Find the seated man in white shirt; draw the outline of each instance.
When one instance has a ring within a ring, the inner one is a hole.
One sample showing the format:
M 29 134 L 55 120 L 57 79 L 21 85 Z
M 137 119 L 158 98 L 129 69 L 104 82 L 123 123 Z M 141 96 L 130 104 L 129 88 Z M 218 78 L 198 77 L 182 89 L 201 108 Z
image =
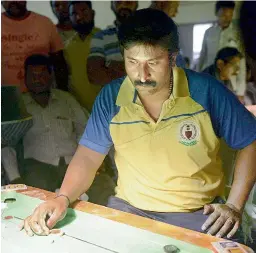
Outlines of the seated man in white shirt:
M 22 95 L 28 112 L 33 116 L 33 126 L 26 134 L 23 141 L 24 145 L 24 163 L 25 175 L 21 175 L 24 178 L 25 184 L 47 190 L 54 191 L 60 187 L 68 165 L 77 148 L 78 142 L 83 132 L 88 119 L 88 112 L 86 115 L 82 108 L 72 95 L 61 90 L 51 89 L 51 64 L 48 57 L 43 55 L 32 55 L 26 59 L 25 64 L 26 83 L 29 93 Z M 103 163 L 102 169 L 99 172 L 94 181 L 90 190 L 86 192 L 89 197 L 89 201 L 97 204 L 106 205 L 109 196 L 114 194 L 115 184 L 109 175 L 104 171 L 105 167 Z
M 213 76 L 220 81 L 235 94 L 237 95 L 237 92 L 238 88 L 236 84 L 236 78 L 239 73 L 240 69 L 240 62 L 242 58 L 242 54 L 235 48 L 229 47 L 225 47 L 218 52 L 216 56 L 214 64 L 211 65 L 202 71 L 205 73 L 207 73 Z
M 23 95 L 23 99 L 26 106 L 27 110 L 33 117 L 33 127 L 28 131 L 23 140 L 24 148 L 24 161 L 22 161 L 22 167 L 25 172 L 20 174 L 18 168 L 21 162 L 16 156 L 16 150 L 9 148 L 2 149 L 2 163 L 7 171 L 7 176 L 11 183 L 24 183 L 28 185 L 51 191 L 54 191 L 60 187 L 68 165 L 77 147 L 78 142 L 89 117 L 89 113 L 83 108 L 79 104 L 69 93 L 59 90 L 51 89 L 51 80 L 52 74 L 50 61 L 48 57 L 43 55 L 32 55 L 26 59 L 25 63 L 26 83 L 29 93 Z M 107 166 L 103 163 L 91 187 L 86 193 L 89 197 L 89 201 L 101 205 L 106 205 L 109 197 L 114 194 L 115 185 L 109 174 Z M 88 198 L 84 194 L 80 197 L 84 200 Z
M 52 66 L 48 57 L 43 55 L 32 55 L 25 60 L 25 81 L 29 92 L 22 95 L 27 109 L 33 118 L 33 126 L 26 134 L 23 141 L 24 145 L 24 166 L 25 172 L 24 179 L 26 184 L 40 188 L 52 191 L 60 187 L 68 165 L 76 150 L 78 141 L 83 132 L 87 120 L 83 111 L 79 104 L 69 93 L 55 89 L 51 89 L 52 79 Z

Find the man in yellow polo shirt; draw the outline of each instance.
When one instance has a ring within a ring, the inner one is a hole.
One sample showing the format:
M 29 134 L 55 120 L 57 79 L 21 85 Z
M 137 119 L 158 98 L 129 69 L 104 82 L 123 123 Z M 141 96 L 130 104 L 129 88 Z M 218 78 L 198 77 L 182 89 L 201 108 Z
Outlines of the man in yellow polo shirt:
M 116 80 L 105 86 L 97 98 L 79 147 L 70 165 L 57 198 L 44 203 L 23 223 L 27 234 L 49 234 L 49 229 L 65 216 L 68 205 L 89 188 L 99 167 L 113 144 L 116 150 L 115 159 L 118 170 L 118 184 L 116 190 L 116 196 L 109 199 L 108 206 L 116 209 L 194 230 L 230 238 L 236 233 L 241 221 L 241 213 L 256 178 L 256 120 L 228 89 L 211 76 L 175 67 L 175 59 L 179 49 L 179 40 L 176 24 L 163 12 L 151 9 L 143 9 L 135 12 L 119 29 L 118 34 L 125 61 L 127 76 Z M 219 151 L 221 136 L 233 148 L 241 150 L 237 160 L 233 185 L 229 197 L 225 203 L 222 199 L 224 187 L 224 180 Z M 47 223 L 43 218 L 49 216 Z
M 90 50 L 90 46 L 91 40 L 94 34 L 101 30 L 94 27 L 94 19 L 95 13 L 92 7 L 91 1 L 70 1 L 69 10 L 70 15 L 70 19 L 72 23 L 73 29 L 78 33 L 69 40 L 65 42 L 66 44 L 64 52 L 66 60 L 68 64 L 70 73 L 70 90 L 71 92 L 82 106 L 86 108 L 90 113 L 96 97 L 101 89 L 101 86 L 94 85 L 89 82 L 87 74 L 87 58 Z

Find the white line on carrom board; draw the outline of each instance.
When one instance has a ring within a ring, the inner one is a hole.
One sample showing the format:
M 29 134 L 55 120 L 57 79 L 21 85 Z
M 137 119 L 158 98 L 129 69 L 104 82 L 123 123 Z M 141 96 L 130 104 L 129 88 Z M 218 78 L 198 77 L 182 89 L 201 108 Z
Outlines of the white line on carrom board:
M 66 236 L 72 238 L 86 243 L 97 247 L 100 248 L 101 248 L 107 251 L 114 253 L 119 253 L 119 252 L 103 247 L 93 243 L 89 242 L 73 236 L 69 235 L 64 233 L 62 236 Z M 24 220 L 20 218 L 15 216 L 11 216 L 19 220 Z M 10 219 L 9 221 L 11 222 Z
M 119 252 L 106 248 L 90 242 L 83 240 L 79 238 L 68 235 L 64 233 L 63 237 L 64 236 L 65 236 L 78 240 L 94 246 L 97 246 L 95 247 L 101 248 L 107 251 L 114 253 L 119 253 Z

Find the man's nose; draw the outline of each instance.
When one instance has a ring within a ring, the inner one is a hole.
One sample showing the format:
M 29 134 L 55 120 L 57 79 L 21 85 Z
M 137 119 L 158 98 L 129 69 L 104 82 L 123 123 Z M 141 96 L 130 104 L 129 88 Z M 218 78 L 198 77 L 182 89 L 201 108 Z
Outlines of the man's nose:
M 145 82 L 149 79 L 150 75 L 150 74 L 147 64 L 141 64 L 141 66 L 139 68 L 139 78 L 141 82 Z

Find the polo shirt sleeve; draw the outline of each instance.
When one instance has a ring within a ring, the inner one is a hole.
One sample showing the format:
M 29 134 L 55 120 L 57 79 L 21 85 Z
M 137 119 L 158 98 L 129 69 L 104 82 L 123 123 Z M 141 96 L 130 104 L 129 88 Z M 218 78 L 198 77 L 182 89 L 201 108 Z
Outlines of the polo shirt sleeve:
M 213 125 L 215 131 L 218 136 L 223 138 L 230 147 L 234 149 L 243 149 L 254 141 L 256 140 L 256 119 L 253 114 L 248 111 L 240 102 L 235 95 L 231 92 L 221 83 L 214 79 L 212 79 L 209 84 L 210 86 L 210 93 L 208 97 L 209 102 L 209 106 L 211 118 Z
M 106 155 L 109 151 L 113 144 L 112 139 L 110 133 L 109 126 L 111 119 L 111 112 L 110 107 L 107 102 L 107 96 L 105 95 L 104 88 L 97 98 L 94 104 L 92 112 L 87 124 L 85 131 L 79 143 L 79 144 L 84 146 L 99 153 Z
M 105 51 L 104 36 L 103 31 L 101 31 L 97 33 L 92 37 L 91 44 L 90 52 L 88 58 L 89 59 L 91 57 L 100 57 L 105 58 Z

